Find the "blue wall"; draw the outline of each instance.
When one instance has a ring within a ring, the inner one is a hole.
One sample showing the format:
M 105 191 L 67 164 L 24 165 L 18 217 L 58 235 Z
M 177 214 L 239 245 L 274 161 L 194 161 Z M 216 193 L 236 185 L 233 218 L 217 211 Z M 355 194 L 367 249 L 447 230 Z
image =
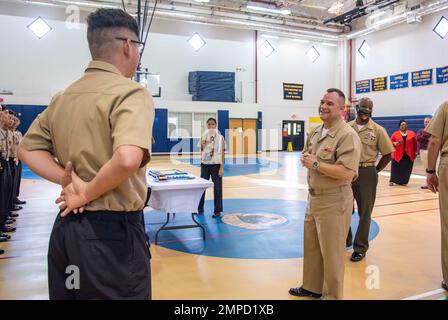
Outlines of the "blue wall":
M 423 122 L 425 117 L 432 117 L 429 115 L 405 115 L 401 116 L 377 117 L 373 117 L 373 120 L 385 128 L 390 137 L 393 133 L 393 132 L 399 130 L 399 124 L 398 126 L 400 120 L 405 120 L 408 125 L 408 129 L 414 131 L 416 134 L 419 129 L 425 128 Z
M 18 129 L 24 134 L 29 128 L 32 123 L 37 116 L 46 109 L 47 105 L 6 105 L 7 108 L 17 113 L 18 114 L 21 121 L 21 123 Z
M 152 147 L 152 152 L 169 153 L 174 146 L 180 142 L 180 139 L 168 139 L 168 109 L 155 108 L 155 116 L 153 130 L 153 134 L 155 142 Z M 23 134 L 27 131 L 37 115 L 45 110 L 47 106 L 45 105 L 6 105 L 7 108 L 19 114 L 21 121 L 19 129 Z M 218 110 L 218 128 L 223 135 L 229 127 L 229 114 L 228 110 Z M 199 139 L 189 138 L 191 139 L 184 139 L 183 144 L 178 146 L 180 147 L 178 151 L 196 152 L 198 149 L 197 144 Z M 186 150 L 181 150 L 183 145 Z

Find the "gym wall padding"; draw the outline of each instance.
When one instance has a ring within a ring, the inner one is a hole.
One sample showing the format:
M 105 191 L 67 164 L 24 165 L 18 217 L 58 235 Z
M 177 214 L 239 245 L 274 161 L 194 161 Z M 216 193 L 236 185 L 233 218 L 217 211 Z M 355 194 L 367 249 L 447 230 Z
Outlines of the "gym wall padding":
M 231 102 L 235 102 L 235 73 L 233 72 L 198 71 L 189 72 L 188 83 L 189 93 L 193 95 L 192 98 L 193 101 L 208 101 Z
M 423 123 L 425 117 L 432 117 L 429 115 L 402 115 L 404 116 L 399 116 L 377 117 L 373 117 L 373 120 L 385 128 L 390 137 L 394 131 L 399 130 L 399 126 L 398 124 L 401 119 L 407 121 L 408 129 L 416 132 L 421 129 L 425 127 Z

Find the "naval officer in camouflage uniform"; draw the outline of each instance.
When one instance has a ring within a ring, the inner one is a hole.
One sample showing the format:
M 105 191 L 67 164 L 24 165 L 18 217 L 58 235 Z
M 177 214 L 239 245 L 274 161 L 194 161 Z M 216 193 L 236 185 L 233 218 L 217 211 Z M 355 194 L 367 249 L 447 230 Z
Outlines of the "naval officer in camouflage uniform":
M 350 224 L 353 205 L 352 181 L 357 178 L 361 151 L 361 143 L 357 134 L 342 118 L 345 102 L 345 95 L 339 89 L 328 89 L 320 103 L 319 114 L 324 123 L 313 130 L 308 140 L 302 156 L 302 163 L 308 170 L 309 197 L 304 226 L 303 286 L 289 289 L 289 293 L 296 296 L 303 296 L 322 297 L 328 299 L 342 299 L 346 251 L 345 242 Z
M 362 143 L 362 149 L 359 167 L 359 175 L 352 185 L 353 192 L 357 205 L 359 216 L 359 225 L 356 233 L 353 247 L 354 251 L 350 260 L 355 262 L 360 261 L 364 258 L 369 247 L 369 242 L 368 238 L 370 229 L 372 211 L 375 203 L 378 178 L 378 172 L 382 171 L 391 160 L 391 153 L 395 150 L 384 128 L 373 121 L 371 118 L 373 107 L 373 102 L 368 98 L 362 98 L 359 103 L 356 109 L 357 113 L 357 118 L 349 123 L 358 135 Z M 349 230 L 347 241 L 347 246 L 351 245 L 352 239 L 351 227 Z M 377 165 L 376 163 L 379 153 L 383 155 Z

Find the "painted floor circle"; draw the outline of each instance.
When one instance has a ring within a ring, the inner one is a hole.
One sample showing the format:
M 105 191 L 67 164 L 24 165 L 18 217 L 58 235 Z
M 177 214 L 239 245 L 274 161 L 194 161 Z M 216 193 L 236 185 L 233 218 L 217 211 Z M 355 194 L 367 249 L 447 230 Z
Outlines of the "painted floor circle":
M 306 202 L 300 201 L 273 199 L 224 199 L 224 212 L 221 218 L 212 218 L 213 208 L 213 201 L 205 201 L 205 214 L 197 217 L 198 221 L 204 226 L 206 234 L 206 240 L 202 240 L 202 233 L 199 228 L 168 230 L 164 230 L 159 233 L 158 245 L 169 249 L 192 254 L 226 258 L 255 259 L 286 259 L 303 257 L 303 226 L 306 207 Z M 156 231 L 166 222 L 166 214 L 153 210 L 145 212 L 146 230 L 153 244 Z M 167 226 L 185 225 L 192 224 L 191 214 L 185 213 L 177 213 L 175 217 Z M 372 220 L 369 239 L 373 240 L 379 233 L 379 225 Z M 352 219 L 352 231 L 356 231 L 359 218 L 355 213 Z

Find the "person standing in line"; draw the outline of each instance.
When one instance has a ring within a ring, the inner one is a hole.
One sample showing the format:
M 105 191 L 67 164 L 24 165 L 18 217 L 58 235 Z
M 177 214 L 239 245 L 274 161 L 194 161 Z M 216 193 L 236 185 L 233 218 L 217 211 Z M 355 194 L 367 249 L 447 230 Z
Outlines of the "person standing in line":
M 136 73 L 143 45 L 139 40 L 139 29 L 135 19 L 122 10 L 100 8 L 87 17 L 87 38 L 92 59 L 82 77 L 53 98 L 47 109 L 37 117 L 22 140 L 18 151 L 19 159 L 40 176 L 63 187 L 60 197 L 56 201 L 61 211 L 57 215 L 50 238 L 48 253 L 48 279 L 50 299 L 151 299 L 151 276 L 149 244 L 146 238 L 142 220 L 147 192 L 146 175 L 146 166 L 150 159 L 154 110 L 153 101 L 148 91 L 135 81 L 130 80 Z M 67 286 L 67 270 L 77 270 L 79 286 Z

